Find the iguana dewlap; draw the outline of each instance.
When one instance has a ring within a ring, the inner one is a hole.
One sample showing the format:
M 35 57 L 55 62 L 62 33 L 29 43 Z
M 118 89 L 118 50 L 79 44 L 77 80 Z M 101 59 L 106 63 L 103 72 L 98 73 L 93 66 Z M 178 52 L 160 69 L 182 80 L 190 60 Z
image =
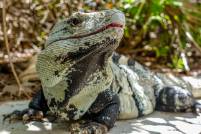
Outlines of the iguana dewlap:
M 81 125 L 79 131 L 90 133 L 95 133 L 97 129 L 104 132 L 113 127 L 117 118 L 122 119 L 130 119 L 149 114 L 155 110 L 180 112 L 191 111 L 201 107 L 195 100 L 191 92 L 192 88 L 190 84 L 181 79 L 176 77 L 172 78 L 162 74 L 152 72 L 135 61 L 124 56 L 118 54 L 114 52 L 118 45 L 123 35 L 123 31 L 125 24 L 125 18 L 123 13 L 117 10 L 104 10 L 104 11 L 89 13 L 76 13 L 68 18 L 58 22 L 52 29 L 46 42 L 44 50 L 39 54 L 36 67 L 42 83 L 42 89 L 33 99 L 30 103 L 28 110 L 24 111 L 29 117 L 29 119 L 34 119 L 30 116 L 30 109 L 36 111 L 34 115 L 42 111 L 44 115 L 49 111 L 57 117 L 62 118 L 68 121 L 74 120 L 83 119 L 88 121 L 87 125 Z M 10 116 L 17 113 L 13 113 L 8 116 Z

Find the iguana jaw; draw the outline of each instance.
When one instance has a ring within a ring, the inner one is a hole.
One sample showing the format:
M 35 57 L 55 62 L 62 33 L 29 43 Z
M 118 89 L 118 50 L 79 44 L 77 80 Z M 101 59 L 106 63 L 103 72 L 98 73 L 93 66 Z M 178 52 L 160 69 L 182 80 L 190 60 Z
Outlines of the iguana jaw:
M 86 34 L 80 35 L 76 35 L 68 37 L 68 39 L 79 38 L 81 38 L 96 34 L 104 31 L 105 30 L 109 29 L 110 28 L 123 28 L 123 24 L 118 23 L 114 22 L 113 22 L 109 24 L 105 26 L 104 26 L 101 28 L 93 32 Z
M 113 22 L 111 23 L 106 25 L 93 32 L 86 34 L 81 34 L 65 37 L 60 37 L 60 38 L 53 41 L 48 44 L 51 44 L 58 41 L 70 39 L 74 39 L 86 37 L 97 34 L 111 28 L 118 28 L 123 29 L 124 27 L 124 25 L 117 22 Z

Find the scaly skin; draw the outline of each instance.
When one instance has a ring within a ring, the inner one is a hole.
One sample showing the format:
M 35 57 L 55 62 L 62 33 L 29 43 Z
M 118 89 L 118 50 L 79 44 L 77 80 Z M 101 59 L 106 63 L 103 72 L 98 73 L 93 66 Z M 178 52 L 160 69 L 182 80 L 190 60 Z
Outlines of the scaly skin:
M 39 54 L 36 68 L 42 83 L 42 89 L 34 98 L 29 105 L 29 109 L 22 112 L 18 111 L 10 114 L 4 118 L 20 116 L 25 120 L 31 120 L 36 119 L 34 115 L 40 115 L 41 111 L 45 116 L 48 111 L 56 117 L 71 121 L 81 119 L 86 121 L 77 125 L 72 125 L 71 132 L 92 133 L 106 133 L 109 129 L 113 127 L 117 118 L 122 119 L 130 119 L 149 114 L 155 110 L 170 111 L 186 111 L 193 110 L 200 105 L 196 103 L 191 92 L 191 85 L 179 78 L 173 79 L 165 75 L 152 72 L 135 61 L 114 52 L 118 46 L 123 34 L 123 30 L 125 23 L 125 18 L 123 13 L 117 10 L 104 10 L 104 11 L 89 13 L 76 13 L 68 18 L 56 23 L 51 32 L 46 42 L 44 50 Z M 38 119 L 39 121 L 42 117 Z
M 57 23 L 52 30 L 46 43 L 45 48 L 39 55 L 37 65 L 36 67 L 43 86 L 43 91 L 49 107 L 52 112 L 67 120 L 76 120 L 85 114 L 100 93 L 109 88 L 113 78 L 112 69 L 111 71 L 110 65 L 112 53 L 119 43 L 123 35 L 123 29 L 125 22 L 124 14 L 117 10 L 107 10 L 102 12 L 88 13 L 76 13 L 67 19 Z

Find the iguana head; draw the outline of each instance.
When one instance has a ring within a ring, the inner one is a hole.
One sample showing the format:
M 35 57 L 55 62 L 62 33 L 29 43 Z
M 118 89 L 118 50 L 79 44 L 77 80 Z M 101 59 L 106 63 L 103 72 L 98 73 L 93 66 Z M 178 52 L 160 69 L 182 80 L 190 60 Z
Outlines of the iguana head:
M 120 41 L 123 34 L 123 28 L 125 24 L 125 18 L 123 13 L 117 10 L 106 10 L 98 12 L 86 13 L 78 12 L 69 17 L 68 18 L 58 22 L 53 28 L 46 43 L 46 47 L 47 46 L 59 41 L 61 42 L 65 40 L 68 40 L 68 42 L 72 42 L 75 46 L 73 47 L 82 47 L 84 42 L 87 47 L 89 47 L 94 46 L 97 42 L 108 40 L 116 40 L 116 42 Z M 98 47 L 102 47 L 101 45 Z
M 112 53 L 119 43 L 123 35 L 123 30 L 125 23 L 125 18 L 123 13 L 117 10 L 104 10 L 104 11 L 88 13 L 75 13 L 70 17 L 59 22 L 54 26 L 47 40 L 45 45 L 45 49 L 39 54 L 38 59 L 37 66 L 37 70 L 43 86 L 44 92 L 49 104 L 60 105 L 61 107 L 65 104 L 71 103 L 77 99 L 73 99 L 72 95 L 73 96 L 81 94 L 86 97 L 87 95 L 95 97 L 95 95 L 89 95 L 92 94 L 98 94 L 101 90 L 105 90 L 110 84 L 112 80 L 112 75 L 109 63 L 111 58 Z M 52 96 L 54 103 L 51 98 L 46 96 Z M 79 92 L 83 91 L 85 95 Z M 89 101 L 88 104 L 91 103 L 94 101 Z M 74 104 L 78 108 L 78 104 Z

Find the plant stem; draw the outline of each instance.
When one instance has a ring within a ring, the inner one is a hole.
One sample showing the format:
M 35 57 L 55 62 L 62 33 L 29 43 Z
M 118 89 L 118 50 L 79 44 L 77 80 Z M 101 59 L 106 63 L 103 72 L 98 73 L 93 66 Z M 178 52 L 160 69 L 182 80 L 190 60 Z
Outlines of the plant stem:
M 6 0 L 3 0 L 3 7 L 2 11 L 3 9 L 2 13 L 3 27 L 4 38 L 4 42 L 6 47 L 6 50 L 8 54 L 9 63 L 13 74 L 17 83 L 19 89 L 18 96 L 20 96 L 22 91 L 24 90 L 21 84 L 17 74 L 13 63 L 12 64 L 12 59 L 10 53 L 10 47 L 8 41 L 7 31 L 6 22 Z M 26 92 L 25 94 L 28 98 L 30 96 L 26 95 Z

